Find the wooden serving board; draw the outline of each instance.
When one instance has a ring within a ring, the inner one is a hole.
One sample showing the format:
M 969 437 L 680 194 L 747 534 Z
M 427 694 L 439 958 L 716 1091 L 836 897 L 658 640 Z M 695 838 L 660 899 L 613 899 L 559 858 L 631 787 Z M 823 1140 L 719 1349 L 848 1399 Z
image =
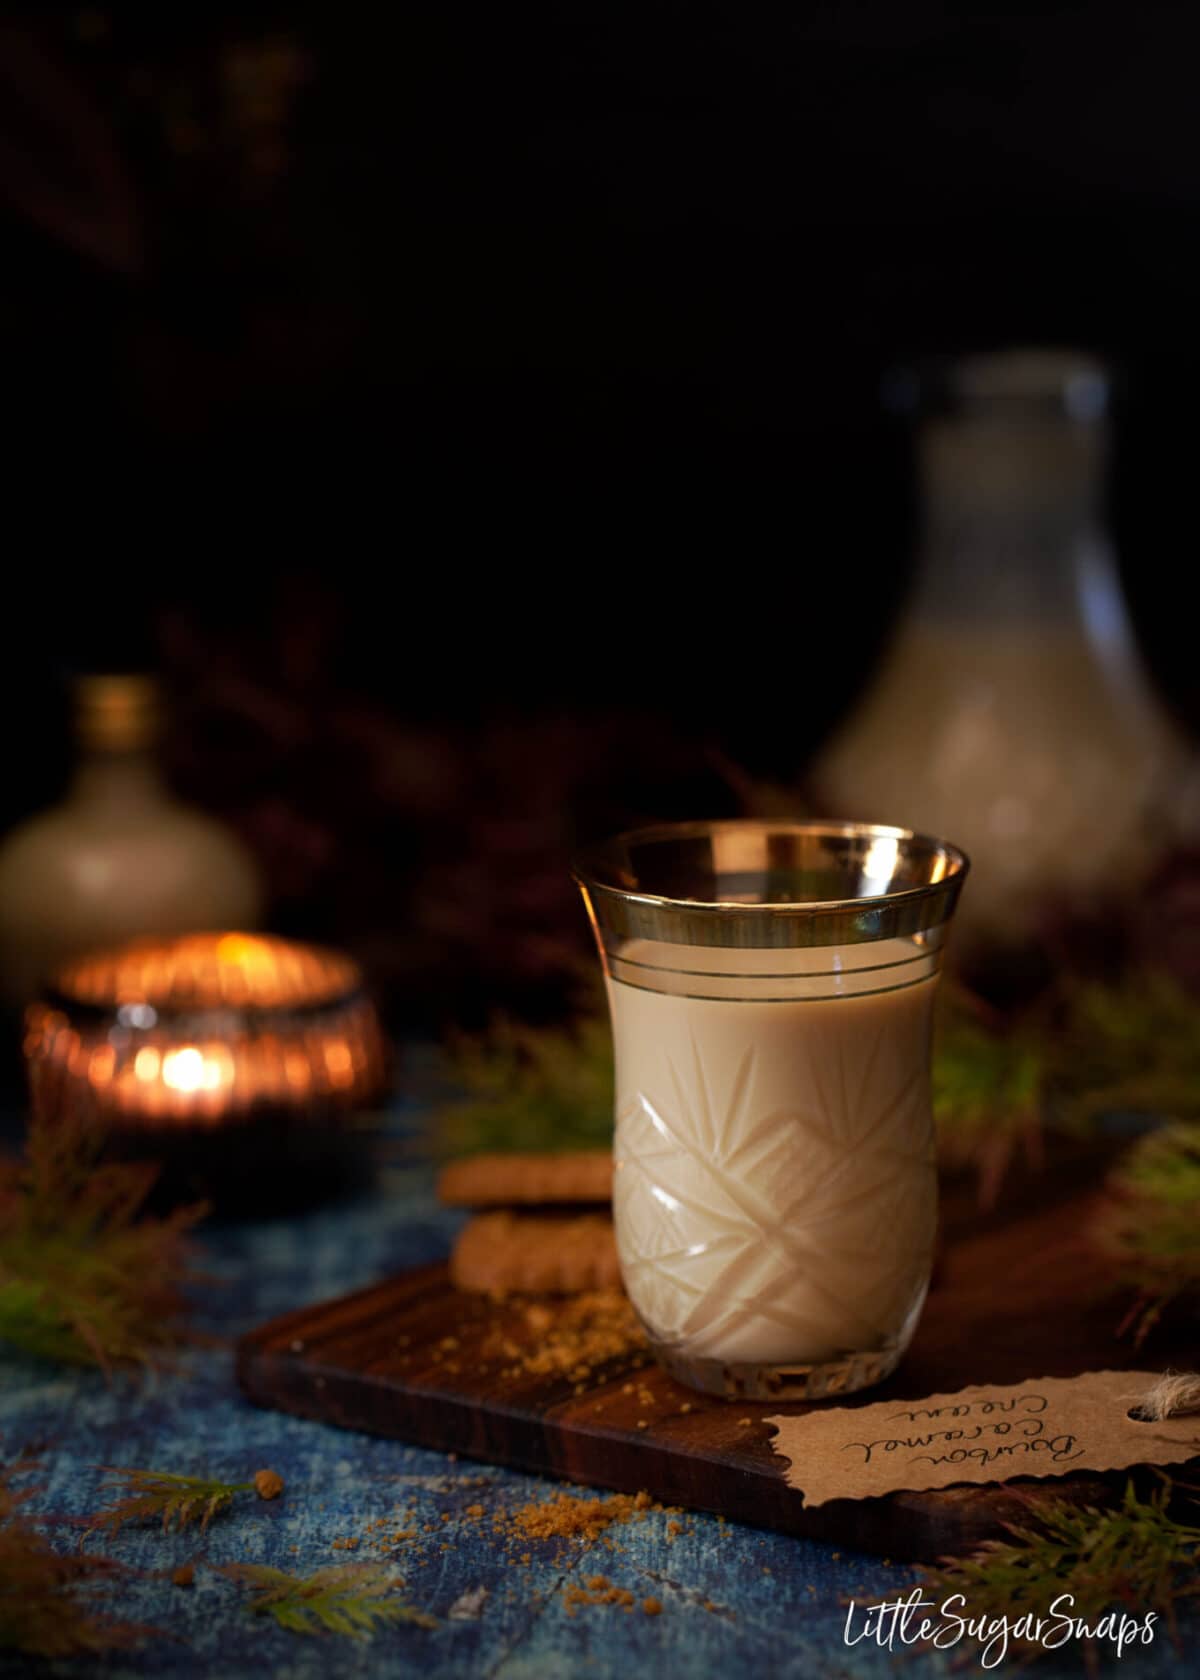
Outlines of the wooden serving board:
M 292 1313 L 250 1334 L 238 1345 L 238 1375 L 245 1394 L 262 1406 L 619 1492 L 646 1489 L 656 1499 L 900 1559 L 931 1560 L 1001 1533 L 1003 1521 L 1029 1517 L 1028 1500 L 1067 1497 L 1102 1505 L 1126 1479 L 1082 1476 L 834 1501 L 807 1511 L 787 1482 L 763 1417 L 809 1407 L 710 1398 L 682 1388 L 651 1363 L 634 1370 L 627 1358 L 598 1369 L 579 1394 L 570 1378 L 506 1374 L 480 1351 L 504 1309 L 452 1289 L 444 1265 L 419 1269 L 327 1304 Z M 1081 1168 L 1095 1182 L 1095 1162 L 1075 1161 L 1011 1187 L 1008 1209 L 981 1217 L 968 1190 L 951 1197 L 943 1212 L 944 1246 L 918 1333 L 900 1369 L 887 1383 L 839 1404 L 918 1397 L 977 1383 L 1003 1383 L 1108 1368 L 1195 1367 L 1194 1323 L 1161 1332 L 1139 1350 L 1115 1334 L 1122 1307 L 1105 1285 L 1083 1234 L 1096 1191 L 1079 1190 Z M 454 1338 L 453 1357 L 440 1344 Z

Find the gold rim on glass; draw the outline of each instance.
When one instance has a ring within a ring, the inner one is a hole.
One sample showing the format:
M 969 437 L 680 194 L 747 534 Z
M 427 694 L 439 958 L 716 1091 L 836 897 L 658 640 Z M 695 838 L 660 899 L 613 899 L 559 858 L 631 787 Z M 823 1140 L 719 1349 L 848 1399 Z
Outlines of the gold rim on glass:
M 967 855 L 948 842 L 904 828 L 858 822 L 735 819 L 658 825 L 630 831 L 583 853 L 572 867 L 594 923 L 611 937 L 708 946 L 777 947 L 864 943 L 933 931 L 948 922 L 969 868 Z

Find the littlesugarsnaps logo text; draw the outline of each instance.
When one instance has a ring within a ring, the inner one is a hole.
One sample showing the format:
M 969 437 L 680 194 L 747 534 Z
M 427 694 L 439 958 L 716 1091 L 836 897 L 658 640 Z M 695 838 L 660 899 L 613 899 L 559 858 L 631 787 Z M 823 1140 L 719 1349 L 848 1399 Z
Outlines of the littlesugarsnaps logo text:
M 1090 1619 L 1075 1615 L 1075 1596 L 1063 1592 L 1049 1603 L 1044 1612 L 1026 1611 L 1016 1616 L 972 1615 L 963 1594 L 952 1594 L 939 1603 L 923 1597 L 921 1587 L 914 1587 L 907 1596 L 860 1606 L 851 1599 L 842 1636 L 847 1647 L 867 1642 L 892 1651 L 923 1644 L 944 1651 L 969 1640 L 978 1643 L 980 1666 L 992 1670 L 1005 1660 L 1013 1646 L 1036 1646 L 1048 1652 L 1082 1640 L 1107 1643 L 1118 1658 L 1132 1647 L 1152 1644 L 1157 1616 L 1153 1611 L 1139 1617 L 1118 1609 Z

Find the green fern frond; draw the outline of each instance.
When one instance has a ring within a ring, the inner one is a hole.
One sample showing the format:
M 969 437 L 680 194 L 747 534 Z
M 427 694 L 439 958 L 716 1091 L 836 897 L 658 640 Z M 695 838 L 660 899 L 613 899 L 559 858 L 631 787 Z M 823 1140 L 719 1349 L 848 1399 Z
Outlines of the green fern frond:
M 127 1523 L 161 1519 L 164 1532 L 174 1526 L 181 1530 L 198 1520 L 201 1533 L 205 1531 L 214 1516 L 229 1506 L 238 1493 L 255 1491 L 253 1482 L 229 1483 L 211 1479 L 151 1470 L 104 1467 L 105 1474 L 123 1479 L 129 1494 L 103 1509 L 88 1522 L 85 1534 L 104 1527 L 116 1533 Z
M 967 992 L 949 989 L 938 1015 L 932 1071 L 932 1093 L 939 1159 L 948 1168 L 974 1167 L 979 1177 L 981 1202 L 992 1203 L 1014 1155 L 1020 1147 L 1033 1161 L 1040 1157 L 1043 1096 L 1048 1062 L 1044 1031 L 1031 1022 L 1008 1028 L 991 1019 Z
M 1135 975 L 1118 985 L 1087 984 L 1074 987 L 1068 997 L 1065 1023 L 1056 1047 L 1053 1079 L 1055 1103 L 1066 1117 L 1085 1124 L 1101 1113 L 1118 1111 L 1200 1118 L 1200 1003 L 1166 975 L 1148 973 Z
M 1036 1525 L 1005 1524 L 1013 1539 L 985 1542 L 965 1558 L 944 1560 L 938 1568 L 922 1571 L 923 1581 L 940 1600 L 961 1592 L 973 1617 L 1007 1617 L 1013 1623 L 1027 1611 L 1044 1615 L 1056 1595 L 1069 1592 L 1075 1600 L 1071 1615 L 1093 1622 L 1111 1608 L 1135 1606 L 1142 1613 L 1153 1611 L 1171 1623 L 1177 1600 L 1200 1593 L 1200 1527 L 1178 1521 L 1168 1513 L 1173 1487 L 1165 1477 L 1163 1487 L 1143 1501 L 1128 1480 L 1120 1504 L 1106 1511 L 1057 1501 L 1037 1506 Z M 1035 1654 L 1042 1647 L 1031 1645 L 1025 1654 Z
M 286 1630 L 304 1635 L 328 1633 L 354 1639 L 370 1638 L 382 1624 L 406 1621 L 422 1627 L 436 1627 L 436 1621 L 393 1596 L 398 1584 L 382 1564 L 367 1563 L 332 1566 L 303 1579 L 268 1566 L 247 1564 L 228 1565 L 222 1571 L 227 1577 L 254 1589 L 248 1608 L 255 1613 L 268 1614 Z
M 606 1148 L 612 1143 L 614 1082 L 611 1034 L 606 1014 L 586 1013 L 568 1028 L 530 1027 L 501 1016 L 482 1037 L 459 1037 L 447 1050 L 446 1076 L 464 1095 L 438 1109 L 435 1116 L 435 1142 L 439 1153 L 450 1157 L 479 1152 Z
M 1180 1295 L 1200 1289 L 1200 1122 L 1180 1121 L 1151 1132 L 1131 1148 L 1110 1176 L 1107 1196 L 1094 1221 L 1091 1234 L 1100 1251 L 1114 1266 L 1120 1283 L 1137 1293 L 1122 1329 L 1133 1327 L 1139 1345 L 1168 1304 Z
M 33 1116 L 22 1159 L 0 1161 L 0 1344 L 55 1361 L 101 1366 L 145 1363 L 185 1338 L 186 1284 L 194 1279 L 188 1234 L 204 1211 L 199 1207 L 181 1209 L 161 1218 L 145 1213 L 145 1202 L 156 1178 L 153 1165 L 101 1160 L 98 1139 L 78 1116 Z

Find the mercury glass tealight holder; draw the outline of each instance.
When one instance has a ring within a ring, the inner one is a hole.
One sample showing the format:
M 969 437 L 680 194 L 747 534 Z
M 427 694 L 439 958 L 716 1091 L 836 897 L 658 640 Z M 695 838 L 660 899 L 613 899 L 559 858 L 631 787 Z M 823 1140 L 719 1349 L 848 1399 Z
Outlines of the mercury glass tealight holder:
M 616 1058 L 614 1217 L 623 1282 L 658 1359 L 680 1382 L 728 1397 L 811 1398 L 847 1393 L 878 1382 L 892 1372 L 913 1334 L 928 1288 L 935 1240 L 937 1189 L 930 1084 L 932 1006 L 945 938 L 969 863 L 954 846 L 904 829 L 852 823 L 734 821 L 670 825 L 628 833 L 584 856 L 576 866 L 606 975 Z
M 267 1208 L 310 1198 L 356 1174 L 362 1157 L 355 1144 L 360 1118 L 383 1091 L 387 1064 L 383 1034 L 357 965 L 345 955 L 272 937 L 225 932 L 146 941 L 80 958 L 58 971 L 46 993 L 27 1010 L 24 1050 L 34 1113 L 47 1117 L 68 1114 L 94 1126 L 110 1153 L 158 1160 L 166 1192 L 205 1196 L 223 1208 Z

